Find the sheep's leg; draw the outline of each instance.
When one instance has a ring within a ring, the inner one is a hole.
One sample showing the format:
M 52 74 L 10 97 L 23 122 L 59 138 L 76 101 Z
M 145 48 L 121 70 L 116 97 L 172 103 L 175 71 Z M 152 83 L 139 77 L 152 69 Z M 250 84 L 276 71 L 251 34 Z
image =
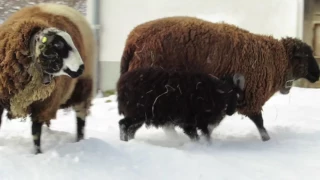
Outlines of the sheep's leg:
M 120 136 L 120 140 L 124 141 L 128 141 L 134 138 L 136 131 L 142 126 L 144 122 L 143 118 L 135 119 L 129 118 L 128 117 L 121 119 L 119 122 Z
M 121 119 L 118 123 L 119 125 L 120 135 L 120 140 L 124 141 L 128 141 L 128 130 L 127 126 L 128 126 L 127 122 L 130 121 L 129 118 L 125 118 Z
M 134 139 L 135 134 L 138 129 L 143 125 L 143 120 L 142 122 L 136 123 L 131 125 L 128 129 L 128 140 Z
M 263 124 L 263 120 L 261 112 L 260 113 L 256 115 L 252 115 L 248 116 L 254 123 L 258 129 L 259 132 L 261 137 L 262 141 L 267 141 L 271 138 L 270 137 L 268 133 Z
M 88 111 L 83 104 L 79 104 L 81 105 L 74 106 L 74 107 L 76 114 L 76 127 L 77 127 L 76 131 L 77 133 L 76 142 L 78 142 L 83 139 L 84 139 L 84 131 L 86 123 L 86 118 L 88 113 L 86 112 Z
M 189 125 L 187 125 L 183 127 L 183 130 L 186 135 L 188 135 L 189 138 L 193 141 L 197 141 L 199 140 L 199 136 L 197 132 L 196 127 Z
M 83 139 L 84 139 L 84 132 L 86 124 L 86 117 L 88 116 L 89 112 L 89 100 L 88 100 L 73 106 L 74 109 L 76 113 L 76 127 L 77 127 L 76 131 L 77 133 L 76 142 L 78 142 Z
M 209 141 L 211 140 L 211 132 L 209 128 L 209 126 L 202 126 L 198 128 L 201 130 L 203 136 L 205 136 L 206 140 Z
M 78 117 L 76 118 L 77 122 L 77 138 L 76 140 L 77 142 L 83 139 L 84 139 L 84 133 L 85 123 L 85 119 L 80 118 L 82 117 Z
M 42 124 L 44 123 L 40 122 L 36 121 L 38 120 L 33 120 L 32 123 L 32 133 L 33 139 L 35 150 L 35 154 L 37 154 L 42 153 L 41 148 L 41 140 Z
M 1 129 L 2 120 L 2 116 L 4 109 L 3 107 L 0 107 L 0 127 Z

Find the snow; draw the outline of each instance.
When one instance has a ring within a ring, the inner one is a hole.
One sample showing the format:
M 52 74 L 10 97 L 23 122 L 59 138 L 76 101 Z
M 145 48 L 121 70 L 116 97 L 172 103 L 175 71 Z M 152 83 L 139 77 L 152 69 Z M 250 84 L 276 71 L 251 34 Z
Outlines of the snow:
M 222 179 L 237 179 L 241 180 L 254 179 L 288 179 L 292 180 L 313 179 L 320 175 L 320 118 L 319 114 L 320 90 L 312 89 L 293 88 L 288 96 L 277 94 L 265 104 L 263 114 L 265 125 L 271 137 L 269 141 L 261 142 L 257 129 L 249 119 L 237 114 L 231 117 L 227 117 L 214 131 L 212 136 L 213 140 L 211 144 L 207 143 L 202 139 L 198 142 L 191 142 L 179 128 L 177 137 L 171 136 L 166 136 L 162 129 L 148 128 L 143 127 L 137 131 L 136 139 L 127 142 L 119 141 L 119 131 L 117 122 L 122 117 L 118 115 L 116 96 L 94 99 L 91 114 L 88 118 L 87 123 L 85 140 L 75 143 L 75 128 L 74 111 L 58 111 L 57 120 L 53 120 L 50 129 L 44 126 L 42 141 L 43 154 L 37 155 L 32 154 L 32 142 L 30 130 L 30 118 L 25 121 L 15 120 L 10 121 L 4 118 L 0 133 L 0 180 L 30 179 L 34 180 L 83 179 L 125 180 L 130 179 L 148 180 L 179 179 L 189 180 Z

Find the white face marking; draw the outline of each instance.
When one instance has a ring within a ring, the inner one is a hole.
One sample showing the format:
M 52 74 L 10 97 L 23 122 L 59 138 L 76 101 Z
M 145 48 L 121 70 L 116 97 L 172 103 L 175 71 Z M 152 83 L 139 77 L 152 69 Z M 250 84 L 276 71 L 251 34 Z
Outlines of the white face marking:
M 58 35 L 62 37 L 68 44 L 72 49 L 72 51 L 69 51 L 68 57 L 63 59 L 63 65 L 62 69 L 58 72 L 53 74 L 53 76 L 59 76 L 64 75 L 71 76 L 65 72 L 65 71 L 68 67 L 71 71 L 76 72 L 79 70 L 80 66 L 84 64 L 79 52 L 75 46 L 71 37 L 67 32 L 54 28 L 50 27 L 52 28 L 47 28 L 45 29 L 38 35 L 39 37 L 36 42 L 35 55 L 39 57 L 40 53 L 39 45 L 43 43 L 41 43 L 41 39 L 49 32 L 54 32 Z
M 73 50 L 69 52 L 69 57 L 64 60 L 64 64 L 72 71 L 76 72 L 79 68 L 81 64 L 82 65 L 84 64 L 82 59 L 79 53 L 72 40 L 71 36 L 67 33 L 63 31 L 59 31 L 57 34 L 61 36 L 64 40 L 65 39 L 68 44 L 72 49 Z

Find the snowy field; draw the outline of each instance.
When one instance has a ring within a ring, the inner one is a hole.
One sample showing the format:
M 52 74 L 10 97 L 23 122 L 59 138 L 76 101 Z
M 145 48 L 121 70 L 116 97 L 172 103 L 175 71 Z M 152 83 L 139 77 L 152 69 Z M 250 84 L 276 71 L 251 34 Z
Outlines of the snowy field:
M 53 120 L 51 128 L 43 127 L 42 145 L 44 154 L 32 155 L 32 143 L 29 118 L 24 122 L 19 120 L 9 121 L 5 118 L 0 131 L 0 180 L 55 180 L 60 179 L 89 180 L 166 180 L 170 179 L 197 180 L 213 179 L 218 180 L 222 179 L 227 180 L 242 180 L 253 179 L 284 180 L 318 179 L 320 174 L 320 90 L 293 88 L 289 95 L 283 95 L 277 94 L 265 104 L 263 114 L 265 125 L 272 139 L 266 143 L 261 141 L 256 128 L 250 120 L 237 114 L 224 120 L 212 135 L 213 143 L 209 144 L 203 140 L 193 143 L 178 129 L 178 138 L 166 136 L 162 129 L 148 129 L 144 127 L 137 131 L 136 139 L 128 142 L 119 141 L 118 119 L 122 118 L 118 114 L 115 96 L 95 99 L 91 111 L 91 116 L 87 119 L 86 139 L 78 143 L 74 143 L 75 135 L 75 127 L 74 112 L 58 111 L 57 120 Z M 111 102 L 105 103 L 108 98 Z

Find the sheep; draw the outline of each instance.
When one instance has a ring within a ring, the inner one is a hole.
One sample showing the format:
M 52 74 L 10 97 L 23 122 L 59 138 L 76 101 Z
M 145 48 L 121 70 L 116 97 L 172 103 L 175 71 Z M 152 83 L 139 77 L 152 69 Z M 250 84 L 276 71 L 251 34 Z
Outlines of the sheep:
M 122 74 L 117 83 L 117 92 L 118 110 L 120 115 L 124 115 L 123 119 L 119 120 L 120 136 L 120 140 L 127 141 L 134 138 L 135 132 L 145 123 L 147 127 L 153 126 L 157 128 L 169 125 L 177 126 L 181 127 L 191 140 L 199 140 L 196 127 L 201 130 L 202 134 L 209 140 L 213 129 L 209 127 L 216 127 L 222 120 L 226 114 L 230 116 L 235 113 L 237 103 L 241 104 L 241 99 L 243 95 L 244 82 L 244 78 L 241 74 L 236 74 L 231 77 L 227 76 L 221 79 L 209 75 L 204 73 L 180 71 L 170 71 L 159 68 L 141 68 Z
M 86 19 L 81 13 L 74 9 L 65 5 L 50 3 L 46 3 L 22 8 L 13 14 L 0 26 L 0 45 L 1 49 L 0 56 L 0 104 L 2 108 L 8 110 L 8 116 L 10 119 L 19 118 L 26 118 L 30 115 L 32 122 L 32 130 L 33 142 L 36 154 L 42 153 L 41 146 L 41 135 L 43 123 L 50 124 L 50 120 L 56 118 L 57 111 L 72 106 L 76 113 L 77 131 L 77 136 L 76 141 L 81 141 L 84 137 L 85 118 L 89 113 L 90 102 L 93 96 L 92 85 L 93 87 L 93 72 L 92 68 L 96 55 L 96 48 L 94 34 L 89 24 Z
M 251 119 L 259 131 L 262 141 L 267 141 L 271 138 L 264 126 L 262 114 L 262 108 L 266 101 L 270 98 L 277 92 L 284 94 L 289 94 L 293 81 L 301 78 L 305 78 L 312 83 L 318 81 L 320 72 L 319 67 L 313 55 L 313 51 L 309 45 L 296 38 L 287 37 L 279 39 L 276 39 L 270 36 L 255 34 L 234 25 L 222 22 L 215 23 L 193 17 L 183 16 L 173 16 L 153 20 L 138 25 L 132 29 L 127 38 L 121 59 L 120 75 L 128 71 L 144 67 L 160 67 L 173 70 L 197 70 L 206 73 L 210 73 L 218 77 L 223 75 L 237 72 L 242 74 L 246 77 L 245 100 L 245 106 L 237 108 L 237 112 Z

